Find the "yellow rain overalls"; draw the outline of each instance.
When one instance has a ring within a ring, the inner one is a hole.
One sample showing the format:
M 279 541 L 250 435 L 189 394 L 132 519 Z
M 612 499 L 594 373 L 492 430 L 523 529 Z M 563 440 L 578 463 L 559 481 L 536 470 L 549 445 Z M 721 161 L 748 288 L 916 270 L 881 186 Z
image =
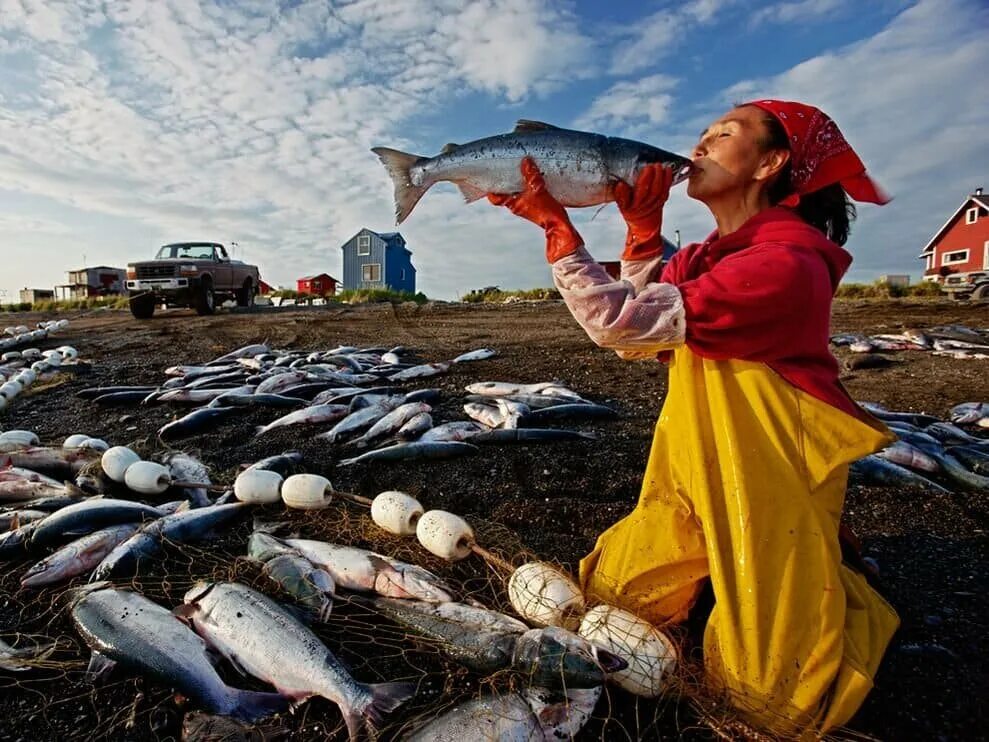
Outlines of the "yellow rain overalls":
M 688 343 L 674 346 L 669 372 L 669 390 L 658 421 L 638 503 L 633 512 L 603 533 L 580 567 L 581 584 L 590 599 L 621 606 L 658 625 L 685 620 L 706 579 L 711 581 L 715 602 L 702 639 L 706 679 L 714 690 L 727 693 L 730 701 L 753 725 L 783 735 L 823 732 L 849 722 L 871 688 L 881 657 L 899 622 L 895 612 L 866 582 L 863 576 L 842 564 L 838 531 L 850 463 L 889 444 L 894 436 L 880 423 L 846 413 L 789 383 L 764 362 L 703 358 L 690 348 Z

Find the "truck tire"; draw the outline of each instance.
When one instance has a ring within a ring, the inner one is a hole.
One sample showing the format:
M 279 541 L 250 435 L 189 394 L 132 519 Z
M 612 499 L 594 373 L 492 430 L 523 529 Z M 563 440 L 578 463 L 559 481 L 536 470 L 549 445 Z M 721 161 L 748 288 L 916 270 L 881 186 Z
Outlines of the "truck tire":
M 972 301 L 989 300 L 989 283 L 984 283 L 976 287 L 971 294 L 970 298 Z
M 133 316 L 138 319 L 148 319 L 152 317 L 156 308 L 156 301 L 153 294 L 143 294 L 129 298 L 129 304 L 130 310 Z
M 198 315 L 203 316 L 214 314 L 216 297 L 212 282 L 209 278 L 204 278 L 201 283 L 194 300 L 194 307 Z
M 247 278 L 244 283 L 243 287 L 236 292 L 236 302 L 239 307 L 253 307 L 255 295 L 253 282 L 251 278 Z

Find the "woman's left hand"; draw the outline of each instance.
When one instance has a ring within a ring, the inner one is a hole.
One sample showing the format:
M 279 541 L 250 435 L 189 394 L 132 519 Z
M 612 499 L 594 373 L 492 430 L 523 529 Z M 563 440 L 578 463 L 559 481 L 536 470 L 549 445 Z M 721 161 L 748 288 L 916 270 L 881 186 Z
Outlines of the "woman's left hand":
M 673 171 L 660 163 L 652 163 L 645 166 L 640 172 L 633 187 L 620 180 L 613 185 L 613 195 L 617 205 L 628 227 L 626 243 L 622 256 L 622 260 L 640 260 L 649 259 L 662 254 L 663 246 L 661 231 L 663 208 L 668 198 L 673 179 Z
M 517 215 L 542 227 L 546 234 L 546 259 L 551 263 L 575 252 L 584 242 L 570 221 L 565 208 L 549 193 L 540 170 L 531 157 L 526 156 L 522 160 L 521 167 L 524 189 L 521 193 L 511 195 L 495 194 L 487 194 L 491 204 L 504 206 Z

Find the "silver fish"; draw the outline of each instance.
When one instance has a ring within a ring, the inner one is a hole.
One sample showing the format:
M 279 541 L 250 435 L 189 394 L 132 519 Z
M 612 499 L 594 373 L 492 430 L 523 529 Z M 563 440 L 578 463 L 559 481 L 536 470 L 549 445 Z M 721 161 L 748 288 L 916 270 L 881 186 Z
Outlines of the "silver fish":
M 419 442 L 462 442 L 488 429 L 474 421 L 456 421 L 439 425 L 427 431 L 419 438 Z
M 12 672 L 19 672 L 31 669 L 31 664 L 48 657 L 54 650 L 56 644 L 52 643 L 37 644 L 29 647 L 14 648 L 0 638 L 0 669 Z
M 358 548 L 306 539 L 286 539 L 283 543 L 296 551 L 314 564 L 328 571 L 338 586 L 350 590 L 376 593 L 382 596 L 400 598 L 417 598 L 424 601 L 443 602 L 452 600 L 451 589 L 436 575 L 423 568 Z
M 129 591 L 110 589 L 88 589 L 80 591 L 81 597 L 77 597 L 71 611 L 72 618 L 80 634 L 95 655 L 90 668 L 109 668 L 117 663 L 152 677 L 177 690 L 207 710 L 247 721 L 253 721 L 284 709 L 288 702 L 278 694 L 240 690 L 227 685 L 220 678 L 207 655 L 206 643 L 170 611 L 140 595 Z
M 22 587 L 38 587 L 63 581 L 90 571 L 95 567 L 118 545 L 133 535 L 138 528 L 138 524 L 126 524 L 105 529 L 87 535 L 68 544 L 34 565 L 25 573 L 21 580 Z
M 450 362 L 454 363 L 458 363 L 485 360 L 493 357 L 497 355 L 497 351 L 490 348 L 482 348 L 473 351 L 467 352 L 456 357 Z
M 85 533 L 116 525 L 139 522 L 143 519 L 155 519 L 165 515 L 163 509 L 137 502 L 107 498 L 95 498 L 64 507 L 38 523 L 31 537 L 32 546 L 39 547 L 49 545 L 65 535 L 72 533 Z
M 565 206 L 577 207 L 598 205 L 613 200 L 613 185 L 618 179 L 633 185 L 641 168 L 649 163 L 660 162 L 674 169 L 674 182 L 681 182 L 689 173 L 690 160 L 640 142 L 559 128 L 542 122 L 521 120 L 512 133 L 497 135 L 461 145 L 447 144 L 438 156 L 427 158 L 379 146 L 372 149 L 384 165 L 394 184 L 397 223 L 403 222 L 426 191 L 438 181 L 451 181 L 458 187 L 468 203 L 478 200 L 488 193 L 518 193 L 524 188 L 519 167 L 523 156 L 533 157 L 545 177 L 548 191 Z
M 412 696 L 415 687 L 405 683 L 364 684 L 356 681 L 317 636 L 266 596 L 237 583 L 199 584 L 186 594 L 182 614 L 207 641 L 246 673 L 270 683 L 284 696 L 297 704 L 317 694 L 337 704 L 347 725 L 351 740 L 356 740 L 362 718 L 373 727 L 380 726 L 384 715 Z
M 411 402 L 402 404 L 375 422 L 367 432 L 359 438 L 352 441 L 352 445 L 359 447 L 364 447 L 379 439 L 393 434 L 418 414 L 428 413 L 432 410 L 431 406 L 422 402 Z
M 255 436 L 261 436 L 275 429 L 287 426 L 300 425 L 313 425 L 338 421 L 348 415 L 349 409 L 348 405 L 332 404 L 319 404 L 302 408 L 281 417 L 266 425 L 256 427 Z
M 916 470 L 928 472 L 937 472 L 942 469 L 937 460 L 906 441 L 898 440 L 875 455 L 905 467 Z
M 978 424 L 981 419 L 989 417 L 989 403 L 970 402 L 957 405 L 950 410 L 950 418 L 952 422 L 959 425 Z
M 506 418 L 505 413 L 497 408 L 486 404 L 478 403 L 468 403 L 463 406 L 464 413 L 472 419 L 489 428 L 495 428 L 499 427 L 504 423 Z
M 949 490 L 936 483 L 901 466 L 874 455 L 870 455 L 851 463 L 850 471 L 866 480 L 870 484 L 918 488 L 942 494 L 949 494 Z
M 406 441 L 416 439 L 433 427 L 433 420 L 431 414 L 427 412 L 423 412 L 415 415 L 411 418 L 396 432 L 395 437 L 400 440 Z
M 389 381 L 401 381 L 418 378 L 425 378 L 445 373 L 449 370 L 450 362 L 439 362 L 423 364 L 411 367 L 398 372 L 387 377 Z
M 425 441 L 421 440 L 398 444 L 377 449 L 353 458 L 339 460 L 337 466 L 348 466 L 357 463 L 373 461 L 399 461 L 417 459 L 443 459 L 478 454 L 480 449 L 468 443 L 447 441 L 442 442 L 434 441 Z
M 335 442 L 340 438 L 364 432 L 398 405 L 382 402 L 353 412 L 335 425 L 331 430 L 316 436 L 316 438 Z
M 262 572 L 298 602 L 310 609 L 318 620 L 325 621 L 331 613 L 336 586 L 333 577 L 326 571 L 317 567 L 300 555 L 290 554 L 280 554 L 266 560 Z
M 196 459 L 182 452 L 173 452 L 166 455 L 163 460 L 163 464 L 167 466 L 174 481 L 200 483 L 209 485 L 211 481 L 207 467 Z M 194 507 L 205 507 L 209 505 L 210 501 L 207 490 L 203 488 L 184 488 L 183 492 Z

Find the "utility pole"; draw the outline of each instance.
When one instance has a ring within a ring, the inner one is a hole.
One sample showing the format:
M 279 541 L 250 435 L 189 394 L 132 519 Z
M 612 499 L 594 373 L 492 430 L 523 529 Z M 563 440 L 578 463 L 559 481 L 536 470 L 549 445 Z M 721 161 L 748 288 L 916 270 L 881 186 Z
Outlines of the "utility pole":
M 680 249 L 681 245 L 681 238 L 680 231 L 678 228 L 676 231 L 675 229 L 676 241 L 676 246 L 678 250 Z

